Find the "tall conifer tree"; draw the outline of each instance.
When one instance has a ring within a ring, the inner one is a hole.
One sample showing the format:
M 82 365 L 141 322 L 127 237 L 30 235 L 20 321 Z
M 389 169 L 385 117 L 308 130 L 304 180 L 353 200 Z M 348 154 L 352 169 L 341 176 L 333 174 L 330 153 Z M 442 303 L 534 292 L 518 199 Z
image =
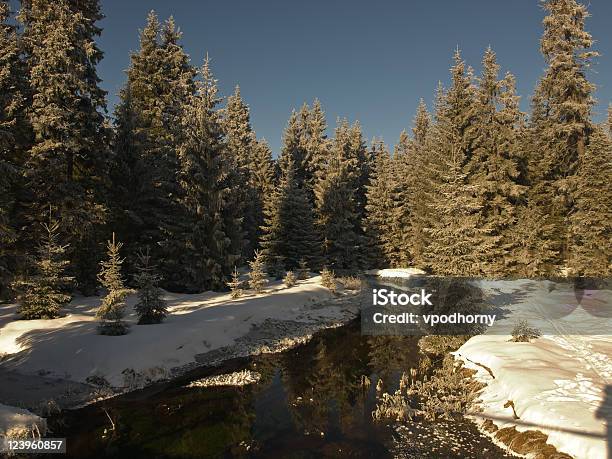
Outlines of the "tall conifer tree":
M 103 124 L 105 107 L 105 93 L 99 86 L 96 66 L 102 58 L 102 53 L 94 40 L 101 30 L 94 23 L 101 18 L 98 2 L 93 0 L 85 2 L 29 0 L 24 2 L 20 17 L 24 27 L 23 37 L 28 65 L 32 102 L 29 118 L 34 134 L 34 141 L 26 161 L 26 177 L 31 194 L 29 198 L 30 207 L 29 216 L 33 222 L 42 222 L 50 206 L 56 208 L 62 217 L 65 239 L 69 246 L 79 287 L 84 293 L 92 293 L 95 288 L 96 255 L 99 230 L 105 220 L 104 198 L 102 194 L 106 173 L 107 133 Z M 31 227 L 34 235 L 40 225 L 36 224 Z
M 179 177 L 180 184 L 182 188 L 183 204 L 188 212 L 183 252 L 178 259 L 181 269 L 180 273 L 186 286 L 191 290 L 216 289 L 224 289 L 240 256 L 243 238 L 236 194 L 232 188 L 235 184 L 231 164 L 224 139 L 219 113 L 216 109 L 220 101 L 217 92 L 217 83 L 212 74 L 207 58 L 200 72 L 201 80 L 197 82 L 197 93 L 191 99 L 186 108 L 182 124 L 183 136 L 178 152 L 181 167 Z

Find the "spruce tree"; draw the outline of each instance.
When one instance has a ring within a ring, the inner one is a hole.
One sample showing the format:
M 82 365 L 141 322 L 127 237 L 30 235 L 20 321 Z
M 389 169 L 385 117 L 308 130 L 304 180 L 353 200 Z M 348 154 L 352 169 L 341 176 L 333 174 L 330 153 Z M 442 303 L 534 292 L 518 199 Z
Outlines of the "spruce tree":
M 138 324 L 154 324 L 161 323 L 167 314 L 167 306 L 165 301 L 162 297 L 162 291 L 159 287 L 160 277 L 156 272 L 156 267 L 152 262 L 148 250 L 138 254 L 137 272 L 134 278 L 135 283 L 138 289 L 138 301 L 134 307 L 138 317 Z
M 107 292 L 103 299 L 101 304 L 96 312 L 96 316 L 100 321 L 98 328 L 100 334 L 107 335 L 122 335 L 127 333 L 128 325 L 122 320 L 124 316 L 126 304 L 125 300 L 132 291 L 125 288 L 122 276 L 122 264 L 124 260 L 120 256 L 120 252 L 122 244 L 115 241 L 115 236 L 113 232 L 112 239 L 107 242 L 107 259 L 100 261 L 101 268 L 98 276 L 98 280 Z
M 483 254 L 491 250 L 496 241 L 491 236 L 490 225 L 483 224 L 480 218 L 480 211 L 483 205 L 478 185 L 470 184 L 467 179 L 466 167 L 472 154 L 474 137 L 470 130 L 474 121 L 475 94 L 470 69 L 467 70 L 458 50 L 454 55 L 455 63 L 451 70 L 452 85 L 437 105 L 436 121 L 426 149 L 433 159 L 429 166 L 431 170 L 428 179 L 432 182 L 429 206 L 431 215 L 427 230 L 430 238 L 426 251 L 429 266 L 438 274 L 466 276 L 483 275 L 484 271 Z
M 253 259 L 249 263 L 250 268 L 249 275 L 249 279 L 248 283 L 250 288 L 254 290 L 257 294 L 263 292 L 265 286 L 267 281 L 265 277 L 264 268 L 264 257 L 261 251 L 256 251 Z
M 571 211 L 574 179 L 580 159 L 584 154 L 591 130 L 590 114 L 593 103 L 592 93 L 595 87 L 585 78 L 590 60 L 598 54 L 591 50 L 593 39 L 585 29 L 585 21 L 588 16 L 587 8 L 575 0 L 546 0 L 543 5 L 548 15 L 543 20 L 544 31 L 540 44 L 541 51 L 547 64 L 547 68 L 536 89 L 533 101 L 534 110 L 530 121 L 529 177 L 530 185 L 529 199 L 532 206 L 540 208 L 545 216 L 545 226 L 551 229 L 542 237 L 553 242 L 553 250 L 536 256 L 542 262 L 539 271 L 554 274 L 560 270 L 567 255 L 568 245 L 568 216 Z
M 323 242 L 323 252 L 325 263 L 332 269 L 337 271 L 341 270 L 352 271 L 358 268 L 361 261 L 362 238 L 357 229 L 361 224 L 357 200 L 355 196 L 355 187 L 358 182 L 358 163 L 351 149 L 350 135 L 348 123 L 344 121 L 339 123 L 329 156 L 322 168 L 314 189 L 316 205 L 317 223 Z
M 301 119 L 297 112 L 293 110 L 289 119 L 283 135 L 283 143 L 278 161 L 279 168 L 283 170 L 288 162 L 292 162 L 298 187 L 303 188 L 307 177 L 307 171 L 306 154 L 302 137 L 304 128 Z
M 155 258 L 164 260 L 160 267 L 166 286 L 183 290 L 181 265 L 177 263 L 183 250 L 184 214 L 180 195 L 182 191 L 177 179 L 179 164 L 176 151 L 182 135 L 181 123 L 186 105 L 194 90 L 194 70 L 180 42 L 181 34 L 172 17 L 160 25 L 156 14 L 152 10 L 148 15 L 146 27 L 140 32 L 140 50 L 132 54 L 130 66 L 127 72 L 127 82 L 120 95 L 121 99 L 116 110 L 116 126 L 117 136 L 112 170 L 114 206 L 113 217 L 121 225 L 117 228 L 124 231 L 127 246 L 133 254 L 149 246 Z M 136 260 L 130 260 L 131 266 Z
M 197 92 L 191 99 L 186 109 L 182 124 L 183 132 L 182 141 L 178 149 L 180 165 L 179 182 L 182 188 L 183 205 L 187 211 L 186 231 L 184 235 L 185 249 L 177 260 L 181 265 L 181 271 L 185 285 L 194 290 L 211 289 L 224 289 L 235 264 L 240 257 L 242 240 L 241 218 L 237 211 L 241 208 L 236 200 L 237 193 L 233 188 L 236 184 L 228 157 L 218 112 L 216 108 L 220 101 L 217 95 L 217 85 L 210 69 L 208 57 L 199 73 L 201 78 L 197 83 Z
M 499 69 L 494 52 L 488 47 L 482 62 L 483 70 L 475 93 L 474 116 L 469 132 L 473 138 L 470 157 L 466 167 L 469 184 L 474 185 L 482 205 L 479 211 L 481 225 L 490 231 L 491 244 L 481 246 L 487 251 L 480 254 L 483 274 L 499 276 L 506 274 L 518 262 L 513 253 L 519 243 L 516 237 L 515 226 L 517 219 L 517 210 L 526 188 L 520 184 L 520 156 L 518 133 L 522 120 L 522 115 L 518 107 L 518 99 L 514 90 L 514 77 L 508 73 L 502 81 L 498 79 Z
M 398 172 L 399 200 L 402 234 L 397 242 L 403 253 L 409 255 L 409 263 L 420 268 L 425 267 L 425 249 L 427 242 L 427 235 L 425 231 L 427 224 L 426 218 L 429 213 L 428 198 L 424 185 L 427 181 L 427 166 L 428 156 L 425 148 L 427 136 L 430 130 L 431 120 L 424 101 L 421 99 L 418 104 L 417 111 L 413 120 L 413 136 L 410 140 L 405 132 L 400 138 L 396 152 L 396 160 L 398 164 Z
M 243 204 L 243 224 L 246 234 L 246 239 L 243 252 L 244 258 L 250 258 L 257 246 L 261 233 L 260 228 L 263 223 L 263 202 L 264 198 L 257 175 L 264 165 L 258 163 L 258 145 L 250 123 L 249 107 L 242 100 L 239 86 L 236 86 L 234 94 L 228 98 L 222 121 L 227 145 L 227 150 L 232 159 L 232 167 L 236 169 L 240 184 L 237 189 L 241 194 L 240 200 Z
M 6 294 L 6 287 L 15 273 L 18 255 L 16 248 L 18 237 L 18 195 L 23 184 L 21 179 L 24 153 L 29 139 L 29 132 L 25 110 L 27 103 L 27 83 L 25 79 L 25 67 L 20 58 L 21 51 L 16 27 L 10 23 L 10 10 L 7 1 L 0 1 L 0 298 Z
M 302 143 L 305 153 L 306 170 L 305 173 L 305 187 L 312 202 L 314 202 L 314 194 L 313 189 L 325 161 L 328 151 L 328 141 L 326 133 L 327 127 L 325 115 L 319 100 L 315 99 L 307 117 L 308 122 L 307 127 L 302 134 Z
M 60 231 L 59 222 L 50 217 L 49 223 L 43 223 L 43 237 L 38 249 L 33 274 L 22 281 L 16 282 L 14 287 L 20 294 L 18 312 L 26 319 L 52 319 L 58 317 L 61 308 L 71 300 L 71 296 L 66 292 L 72 281 L 72 277 L 65 275 L 66 268 L 70 265 L 66 257 L 66 246 L 59 243 Z
M 97 255 L 97 240 L 105 219 L 104 194 L 104 178 L 106 174 L 107 132 L 104 125 L 105 93 L 99 86 L 96 66 L 102 58 L 102 53 L 94 40 L 101 30 L 94 24 L 101 18 L 98 2 L 93 0 L 86 2 L 31 0 L 24 3 L 19 17 L 24 27 L 23 40 L 27 59 L 32 102 L 28 117 L 34 133 L 34 142 L 27 155 L 25 166 L 27 185 L 30 191 L 28 216 L 32 222 L 31 233 L 37 238 L 38 222 L 43 221 L 50 206 L 58 210 L 62 217 L 64 230 L 79 288 L 87 295 L 95 290 L 95 266 Z
M 606 134 L 603 126 L 596 126 L 589 138 L 589 142 L 579 160 L 573 196 L 574 207 L 569 219 L 570 223 L 570 243 L 568 251 L 568 265 L 573 275 L 593 277 L 610 277 L 612 273 L 612 205 L 612 141 Z
M 398 229 L 394 227 L 395 220 L 394 215 L 397 209 L 397 189 L 392 168 L 393 164 L 386 145 L 381 141 L 373 141 L 374 164 L 370 181 L 366 188 L 366 216 L 364 220 L 364 229 L 367 247 L 366 259 L 369 267 L 376 268 L 381 268 L 398 265 L 399 252 Z
M 266 210 L 266 215 L 262 245 L 264 258 L 269 267 L 278 259 L 282 259 L 283 272 L 297 268 L 302 259 L 306 260 L 311 267 L 319 267 L 319 245 L 314 225 L 313 209 L 304 189 L 299 187 L 293 159 L 289 157 L 282 165 L 281 178 L 278 188 Z

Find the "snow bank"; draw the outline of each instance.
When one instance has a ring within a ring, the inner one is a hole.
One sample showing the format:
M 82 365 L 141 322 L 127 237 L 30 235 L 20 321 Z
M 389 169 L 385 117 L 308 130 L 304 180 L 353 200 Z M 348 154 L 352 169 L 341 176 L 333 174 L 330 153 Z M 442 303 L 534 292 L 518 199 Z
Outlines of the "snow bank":
M 313 307 L 319 302 L 330 297 L 329 291 L 320 285 L 320 276 L 300 282 L 292 288 L 285 288 L 281 282 L 272 282 L 263 294 L 249 294 L 233 300 L 229 294 L 208 292 L 200 294 L 165 294 L 170 314 L 164 323 L 157 325 L 136 325 L 136 318 L 132 307 L 137 298 L 129 297 L 127 321 L 131 326 L 130 332 L 123 336 L 103 336 L 96 333 L 95 311 L 101 298 L 75 298 L 66 309 L 67 316 L 52 320 L 15 320 L 14 308 L 5 308 L 0 319 L 0 354 L 4 354 L 0 370 L 14 371 L 24 374 L 36 374 L 82 382 L 93 376 L 98 381 L 106 381 L 113 386 L 126 387 L 136 377 L 147 381 L 167 377 L 170 369 L 194 362 L 194 356 L 234 343 L 236 339 L 248 333 L 254 325 L 271 318 L 282 320 L 314 321 L 321 317 L 339 312 L 335 310 Z
M 383 278 L 407 278 L 411 277 L 415 275 L 426 275 L 425 271 L 417 268 L 396 268 L 392 269 L 375 269 L 366 271 L 366 275 L 371 275 Z
M 236 372 L 206 377 L 192 382 L 184 387 L 191 388 L 201 388 L 221 386 L 243 386 L 257 382 L 262 378 L 260 373 L 248 370 L 243 370 Z
M 454 354 L 470 368 L 477 370 L 477 378 L 487 384 L 481 395 L 483 414 L 476 419 L 482 423 L 488 417 L 500 428 L 514 426 L 520 431 L 538 430 L 548 435 L 548 442 L 561 451 L 578 458 L 607 458 L 606 419 L 612 423 L 612 401 L 606 399 L 606 387 L 612 374 L 612 336 L 547 336 L 528 343 L 509 342 L 510 336 L 481 335 L 470 339 Z M 514 421 L 511 407 L 503 408 L 507 400 L 512 400 L 519 420 Z
M 27 437 L 31 438 L 33 433 L 44 435 L 46 431 L 46 424 L 45 420 L 24 409 L 0 404 L 0 437 L 20 438 Z

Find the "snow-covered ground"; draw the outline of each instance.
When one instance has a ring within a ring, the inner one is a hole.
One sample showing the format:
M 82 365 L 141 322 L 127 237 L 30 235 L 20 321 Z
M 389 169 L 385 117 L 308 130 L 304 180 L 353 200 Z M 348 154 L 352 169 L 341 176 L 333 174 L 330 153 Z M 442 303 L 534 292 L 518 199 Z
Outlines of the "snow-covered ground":
M 32 438 L 32 434 L 37 435 L 44 435 L 46 431 L 46 424 L 45 420 L 37 416 L 26 410 L 11 406 L 0 404 L 0 439 L 5 435 L 14 438 Z
M 51 320 L 16 320 L 15 305 L 3 306 L 0 313 L 0 402 L 27 407 L 37 406 L 46 399 L 53 399 L 63 407 L 76 404 L 74 393 L 79 393 L 80 403 L 95 397 L 85 383 L 107 383 L 114 387 L 132 388 L 135 381 L 146 382 L 168 377 L 181 368 L 209 362 L 205 357 L 218 351 L 231 349 L 238 343 L 249 352 L 264 352 L 289 346 L 303 338 L 299 333 L 345 322 L 356 315 L 359 306 L 352 308 L 351 295 L 332 296 L 321 284 L 320 275 L 300 282 L 292 288 L 287 288 L 280 282 L 271 282 L 263 294 L 248 293 L 234 300 L 226 293 L 179 294 L 165 293 L 170 315 L 161 325 L 137 325 L 133 307 L 137 297 L 129 297 L 126 320 L 131 325 L 129 334 L 121 336 L 103 336 L 96 333 L 95 309 L 100 305 L 100 297 L 76 297 L 65 309 L 63 317 Z M 266 343 L 265 349 L 254 349 L 253 344 L 260 345 Z M 5 407 L 4 416 L 5 421 L 11 412 Z M 253 336 L 250 348 L 247 338 Z M 14 409 L 12 414 L 19 414 L 19 409 Z
M 505 315 L 487 334 L 473 337 L 454 354 L 469 367 L 477 371 L 476 377 L 487 384 L 480 396 L 483 412 L 474 417 L 479 423 L 490 418 L 499 428 L 515 426 L 518 431 L 538 430 L 548 435 L 548 442 L 560 451 L 578 458 L 611 458 L 608 443 L 612 426 L 612 330 L 608 313 L 612 294 L 610 290 L 587 291 L 577 299 L 571 284 L 525 281 L 482 281 L 481 285 L 486 292 L 499 300 L 503 299 Z M 511 327 L 520 318 L 526 318 L 530 325 L 542 328 L 545 335 L 528 343 L 509 342 Z M 513 403 L 519 420 L 514 419 L 512 407 L 503 407 L 510 399 Z M 574 310 L 568 315 L 562 315 L 560 306 Z
M 366 271 L 365 274 L 370 275 L 377 276 L 383 278 L 408 278 L 417 275 L 422 275 L 426 274 L 423 270 L 416 268 L 388 268 L 386 269 L 374 269 Z

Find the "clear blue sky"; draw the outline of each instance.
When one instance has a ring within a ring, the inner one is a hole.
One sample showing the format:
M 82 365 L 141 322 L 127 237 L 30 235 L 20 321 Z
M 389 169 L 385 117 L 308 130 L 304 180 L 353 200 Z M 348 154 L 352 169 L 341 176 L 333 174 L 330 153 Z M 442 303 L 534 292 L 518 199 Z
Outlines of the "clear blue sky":
M 138 32 L 144 25 L 147 12 L 154 8 L 162 20 L 172 14 L 183 32 L 183 43 L 194 64 L 199 65 L 208 51 L 223 95 L 229 95 L 236 84 L 240 85 L 243 97 L 251 108 L 252 122 L 258 136 L 268 139 L 276 155 L 280 149 L 282 132 L 291 110 L 318 97 L 326 110 L 330 132 L 338 116 L 361 121 L 366 137 L 383 136 L 387 144 L 394 144 L 403 128 L 409 128 L 419 98 L 423 97 L 430 107 L 438 80 L 447 83 L 453 50 L 459 45 L 467 62 L 478 71 L 482 54 L 489 43 L 496 52 L 503 71 L 509 70 L 516 75 L 524 111 L 528 109 L 529 96 L 545 65 L 538 50 L 543 13 L 537 0 L 413 0 L 409 1 L 321 0 L 298 1 L 280 0 L 175 0 L 101 0 L 105 18 L 101 24 L 104 29 L 100 44 L 106 55 L 98 70 L 108 94 L 110 111 L 124 82 L 130 51 L 138 50 Z M 596 119 L 602 120 L 612 96 L 612 0 L 590 0 L 587 27 L 596 40 L 596 49 L 601 53 L 589 77 L 598 85 Z

